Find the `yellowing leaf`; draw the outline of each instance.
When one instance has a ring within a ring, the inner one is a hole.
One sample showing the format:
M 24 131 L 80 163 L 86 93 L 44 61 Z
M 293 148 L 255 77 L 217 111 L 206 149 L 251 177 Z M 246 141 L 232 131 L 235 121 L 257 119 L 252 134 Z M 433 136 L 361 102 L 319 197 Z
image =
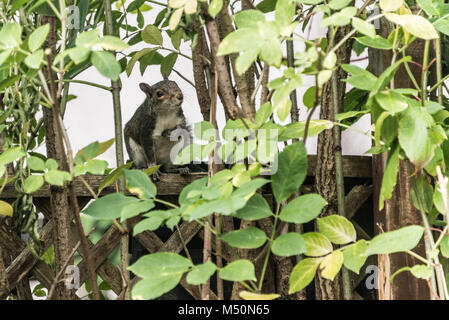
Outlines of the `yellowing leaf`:
M 12 206 L 8 203 L 0 200 L 0 216 L 12 216 L 13 214 L 13 210 Z
M 179 8 L 184 7 L 184 6 L 188 0 L 169 0 L 168 5 L 169 3 L 169 6 L 176 9 Z
M 380 0 L 380 2 L 379 4 L 381 9 L 385 11 L 395 11 L 399 9 L 403 4 L 403 0 Z
M 169 26 L 170 30 L 175 30 L 178 25 L 182 16 L 183 10 L 185 9 L 181 8 L 178 8 L 172 15 L 169 21 Z
M 307 258 L 300 261 L 293 269 L 290 276 L 289 283 L 289 294 L 297 292 L 305 288 L 313 279 L 315 275 L 317 269 L 319 265 L 323 258 Z
M 245 300 L 272 300 L 276 299 L 281 296 L 278 294 L 262 294 L 254 293 L 246 291 L 241 291 L 239 294 L 242 299 Z
M 328 279 L 332 281 L 340 270 L 342 266 L 344 259 L 343 254 L 340 250 L 336 250 L 330 254 L 325 257 L 322 261 L 320 265 L 321 272 L 321 276 L 326 279 Z
M 439 37 L 438 33 L 433 25 L 428 20 L 421 16 L 410 14 L 406 14 L 400 15 L 392 13 L 386 13 L 385 17 L 392 22 L 402 26 L 405 31 L 410 33 L 415 36 L 427 40 L 438 39 Z
M 185 5 L 184 8 L 186 14 L 192 14 L 196 12 L 197 8 L 197 0 L 188 0 Z

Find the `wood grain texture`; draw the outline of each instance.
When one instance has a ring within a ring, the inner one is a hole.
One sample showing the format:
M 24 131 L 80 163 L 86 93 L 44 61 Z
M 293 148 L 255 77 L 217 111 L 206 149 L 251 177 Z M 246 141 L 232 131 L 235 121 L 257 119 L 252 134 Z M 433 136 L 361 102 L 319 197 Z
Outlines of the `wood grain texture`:
M 193 173 L 187 176 L 181 176 L 177 174 L 162 174 L 160 181 L 156 183 L 157 189 L 159 195 L 178 195 L 186 185 L 199 178 L 205 177 L 208 173 Z M 343 156 L 343 166 L 344 176 L 348 178 L 370 178 L 372 175 L 372 168 L 371 157 L 367 156 Z M 102 175 L 86 175 L 82 176 L 95 192 L 96 192 L 106 176 Z M 75 191 L 78 197 L 93 197 L 89 191 L 79 178 L 76 178 L 74 182 Z M 8 184 L 0 195 L 0 199 L 12 199 L 16 197 L 16 193 L 12 184 Z M 308 169 L 307 167 L 308 176 L 315 176 L 317 155 L 308 155 Z M 31 195 L 36 198 L 44 198 L 50 196 L 50 188 L 47 183 L 39 190 Z M 115 192 L 115 186 L 108 186 L 100 194 L 102 195 Z

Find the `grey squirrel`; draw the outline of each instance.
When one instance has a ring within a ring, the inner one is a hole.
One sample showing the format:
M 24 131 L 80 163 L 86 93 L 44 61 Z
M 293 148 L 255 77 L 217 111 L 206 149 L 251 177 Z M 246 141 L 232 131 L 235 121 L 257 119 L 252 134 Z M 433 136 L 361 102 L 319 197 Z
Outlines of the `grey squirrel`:
M 173 141 L 169 138 L 175 130 L 181 129 L 179 137 L 183 138 L 182 143 L 178 149 L 178 153 L 182 149 L 182 145 L 187 145 L 192 141 L 191 133 L 181 106 L 183 99 L 183 95 L 177 84 L 173 81 L 167 80 L 163 80 L 151 86 L 146 83 L 140 83 L 139 87 L 146 95 L 146 99 L 135 112 L 133 116 L 126 124 L 124 130 L 124 138 L 127 151 L 136 168 L 140 169 L 150 167 L 158 164 L 161 165 L 160 172 L 171 173 L 179 173 L 183 175 L 189 174 L 190 170 L 188 166 L 175 166 L 170 156 L 174 147 L 181 142 L 178 140 Z M 157 180 L 159 179 L 159 172 L 152 177 Z

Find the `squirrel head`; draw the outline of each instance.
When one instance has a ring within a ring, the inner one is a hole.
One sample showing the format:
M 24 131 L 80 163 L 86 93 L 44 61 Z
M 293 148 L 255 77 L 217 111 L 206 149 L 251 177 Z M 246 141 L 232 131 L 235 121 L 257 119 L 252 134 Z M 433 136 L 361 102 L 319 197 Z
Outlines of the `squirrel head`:
M 182 92 L 176 83 L 176 82 L 168 80 L 164 80 L 157 83 L 152 86 L 146 83 L 139 83 L 140 88 L 153 103 L 158 109 L 179 109 L 183 101 L 183 96 Z

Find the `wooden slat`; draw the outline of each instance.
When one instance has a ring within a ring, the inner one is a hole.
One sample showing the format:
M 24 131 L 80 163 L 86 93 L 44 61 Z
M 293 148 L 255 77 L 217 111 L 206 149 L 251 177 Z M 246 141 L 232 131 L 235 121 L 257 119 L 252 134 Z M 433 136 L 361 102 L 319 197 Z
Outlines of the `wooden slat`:
M 178 195 L 185 186 L 198 178 L 206 176 L 208 173 L 193 173 L 187 176 L 182 176 L 175 174 L 161 174 L 161 181 L 156 183 L 159 195 Z M 371 178 L 371 157 L 363 156 L 343 156 L 343 169 L 345 177 L 352 178 Z M 84 178 L 96 193 L 105 176 L 103 175 L 85 175 Z M 91 194 L 84 184 L 77 178 L 74 183 L 76 194 L 80 197 L 91 197 Z M 0 195 L 0 199 L 11 198 L 15 198 L 16 195 L 13 184 L 8 184 Z M 316 155 L 309 155 L 308 172 L 308 176 L 313 176 L 315 171 L 316 159 Z M 50 195 L 49 185 L 45 184 L 39 191 L 33 193 L 33 197 L 49 197 Z M 109 186 L 102 191 L 102 195 L 116 191 L 114 186 Z

